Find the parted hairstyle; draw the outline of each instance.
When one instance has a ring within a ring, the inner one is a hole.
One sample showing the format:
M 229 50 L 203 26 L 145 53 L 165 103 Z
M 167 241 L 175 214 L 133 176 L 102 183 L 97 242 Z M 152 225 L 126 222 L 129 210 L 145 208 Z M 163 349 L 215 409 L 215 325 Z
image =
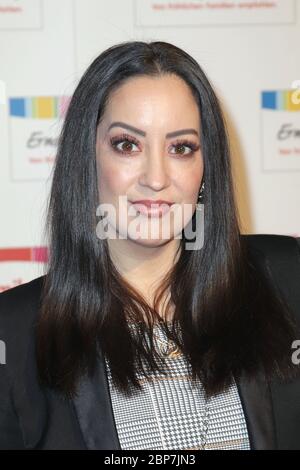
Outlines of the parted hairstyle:
M 36 332 L 36 350 L 39 377 L 41 384 L 52 388 L 69 398 L 74 396 L 79 378 L 86 373 L 93 374 L 98 360 L 104 357 L 109 361 L 114 384 L 129 396 L 133 389 L 141 386 L 137 376 L 138 372 L 147 375 L 145 364 L 153 371 L 161 370 L 161 361 L 152 343 L 153 323 L 159 318 L 158 309 L 164 294 L 168 291 L 175 307 L 172 325 L 162 324 L 167 334 L 179 346 L 191 365 L 191 379 L 200 379 L 208 397 L 224 390 L 243 373 L 251 377 L 262 367 L 268 378 L 275 377 L 284 380 L 293 377 L 294 369 L 288 352 L 295 337 L 295 325 L 284 301 L 273 290 L 270 280 L 251 256 L 241 236 L 232 178 L 229 141 L 225 120 L 219 101 L 206 75 L 195 59 L 175 45 L 165 42 L 126 41 L 112 46 L 96 57 L 81 78 L 72 96 L 61 131 L 48 204 L 45 228 L 49 245 L 49 256 Z M 99 204 L 96 161 L 96 131 L 111 93 L 127 80 L 138 76 L 159 77 L 167 74 L 175 74 L 187 83 L 199 108 L 201 120 L 200 132 L 205 178 L 204 202 L 205 206 L 204 244 L 201 250 L 186 250 L 184 231 L 180 244 L 180 255 L 156 292 L 154 308 L 119 274 L 110 257 L 107 241 L 99 239 L 96 234 L 97 217 L 96 210 Z M 128 321 L 138 325 L 138 334 L 132 334 Z

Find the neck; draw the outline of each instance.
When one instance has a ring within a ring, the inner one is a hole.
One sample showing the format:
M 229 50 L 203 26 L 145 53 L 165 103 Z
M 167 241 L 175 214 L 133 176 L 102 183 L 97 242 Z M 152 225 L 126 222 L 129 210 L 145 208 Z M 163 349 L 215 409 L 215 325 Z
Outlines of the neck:
M 167 273 L 176 262 L 180 252 L 180 239 L 173 239 L 162 245 L 157 247 L 141 245 L 132 240 L 116 239 L 108 239 L 108 244 L 111 258 L 116 268 L 123 278 L 139 292 L 152 307 L 153 304 L 155 292 L 158 287 Z

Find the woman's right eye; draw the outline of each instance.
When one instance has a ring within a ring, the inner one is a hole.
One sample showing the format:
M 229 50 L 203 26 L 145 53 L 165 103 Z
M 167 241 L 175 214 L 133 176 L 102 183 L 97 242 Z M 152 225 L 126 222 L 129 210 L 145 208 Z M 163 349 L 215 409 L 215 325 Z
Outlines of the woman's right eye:
M 133 147 L 136 146 L 138 151 L 138 144 L 132 139 L 127 138 L 129 137 L 123 137 L 121 138 L 112 138 L 111 140 L 111 144 L 114 150 L 116 150 L 118 153 L 129 154 L 136 151 Z

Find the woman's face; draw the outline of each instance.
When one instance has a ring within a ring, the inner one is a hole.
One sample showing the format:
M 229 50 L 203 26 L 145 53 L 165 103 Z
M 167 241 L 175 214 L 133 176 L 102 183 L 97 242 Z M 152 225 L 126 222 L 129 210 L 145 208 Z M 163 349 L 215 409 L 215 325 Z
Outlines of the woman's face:
M 143 245 L 157 246 L 178 236 L 190 220 L 195 208 L 203 174 L 203 162 L 200 144 L 200 117 L 198 107 L 188 86 L 181 78 L 174 74 L 156 78 L 146 76 L 130 78 L 111 94 L 97 131 L 97 142 L 96 146 L 99 204 L 111 205 L 115 213 L 115 217 L 111 217 L 110 213 L 106 213 L 106 219 L 117 235 Z M 132 202 L 139 200 L 162 200 L 175 203 L 168 212 L 159 217 L 137 213 Z

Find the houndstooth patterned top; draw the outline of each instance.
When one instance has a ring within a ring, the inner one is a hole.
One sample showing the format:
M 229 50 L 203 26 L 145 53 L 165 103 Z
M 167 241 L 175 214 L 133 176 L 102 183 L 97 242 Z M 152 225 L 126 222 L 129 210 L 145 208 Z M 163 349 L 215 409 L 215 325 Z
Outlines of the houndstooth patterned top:
M 192 383 L 189 373 L 190 369 L 186 359 L 182 354 L 177 356 L 164 358 L 168 374 L 147 372 L 148 380 L 143 376 L 138 376 L 143 387 L 142 391 L 134 390 L 134 395 L 127 397 L 115 387 L 112 381 L 108 360 L 105 361 L 113 412 L 121 449 L 128 450 L 198 450 L 203 449 L 234 450 L 246 450 L 250 449 L 247 427 L 235 380 L 227 391 L 213 396 L 206 401 L 204 390 L 200 382 Z M 158 339 L 166 340 L 165 332 L 157 325 L 154 330 Z

